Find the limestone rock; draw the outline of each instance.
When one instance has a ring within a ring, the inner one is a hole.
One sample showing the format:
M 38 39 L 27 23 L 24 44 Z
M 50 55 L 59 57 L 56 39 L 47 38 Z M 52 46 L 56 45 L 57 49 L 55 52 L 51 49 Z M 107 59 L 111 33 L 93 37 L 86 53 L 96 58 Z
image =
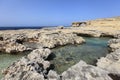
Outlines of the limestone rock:
M 59 76 L 55 71 L 51 70 L 50 70 L 48 74 L 48 79 L 51 80 L 60 80 Z
M 109 51 L 113 51 L 112 52 L 120 48 L 120 39 L 112 39 L 108 41 L 108 47 L 110 48 Z
M 44 77 L 46 77 L 46 75 L 48 72 L 47 68 L 51 67 L 50 66 L 50 63 L 49 62 L 44 60 L 45 58 L 46 60 L 47 56 L 52 52 L 48 49 L 46 49 L 40 48 L 42 49 L 33 50 L 35 51 L 31 52 L 28 56 L 24 57 L 19 60 L 15 62 L 5 70 L 3 72 L 4 76 L 5 75 L 3 79 L 1 80 L 44 80 Z
M 0 47 L 0 51 L 4 51 L 10 53 L 15 52 L 17 52 L 15 53 L 24 51 L 28 50 L 32 50 L 37 49 L 42 47 L 53 48 L 59 46 L 70 44 L 80 44 L 86 41 L 84 39 L 80 37 L 75 34 L 71 33 L 67 33 L 59 32 L 60 31 L 56 32 L 51 32 L 53 31 L 47 32 L 39 32 L 35 31 L 34 33 L 30 33 L 26 34 L 26 33 L 13 34 L 7 35 L 9 34 L 4 34 L 1 36 Z
M 100 58 L 97 63 L 97 66 L 107 71 L 109 71 L 109 73 L 120 75 L 120 49 L 117 49 L 117 50 L 109 54 L 105 57 Z
M 70 44 L 80 44 L 86 41 L 84 39 L 80 37 L 75 34 L 71 33 L 61 33 L 57 32 L 57 33 L 46 34 L 42 34 L 39 38 L 39 42 L 37 43 L 39 43 L 44 47 L 52 48 L 63 45 Z
M 88 66 L 85 62 L 81 61 L 80 62 L 70 68 L 66 71 L 65 70 L 62 74 L 62 80 L 113 80 L 108 76 L 108 72 L 101 69 L 100 68 L 89 65 Z
M 29 49 L 25 48 L 27 47 L 21 44 L 15 43 L 9 43 L 9 45 L 7 45 L 5 49 L 7 50 L 4 50 L 8 53 L 15 53 L 13 52 L 17 53 L 15 52 L 21 52 Z
M 44 59 L 45 59 L 50 55 L 51 51 L 49 49 L 45 49 L 42 48 L 34 50 L 29 54 L 28 53 L 28 58 L 32 60 L 38 58 L 38 57 Z
M 44 79 L 53 80 L 62 80 L 60 79 L 65 80 L 113 80 L 108 76 L 109 72 L 106 71 L 94 66 L 86 64 L 85 62 L 81 61 L 67 70 L 68 71 L 64 71 L 61 75 L 58 75 L 55 71 L 51 70 L 50 69 L 50 63 L 44 59 L 47 59 L 48 55 L 52 53 L 51 52 L 49 49 L 45 49 L 42 48 L 38 49 L 37 49 L 32 52 L 27 56 L 22 58 L 19 60 L 15 62 L 5 70 L 3 72 L 4 76 L 5 74 L 4 78 L 1 79 L 4 80 L 46 80 Z
M 83 30 L 80 32 L 75 31 L 77 32 L 73 32 L 79 36 L 90 37 L 100 37 L 101 36 L 101 32 L 96 30 Z

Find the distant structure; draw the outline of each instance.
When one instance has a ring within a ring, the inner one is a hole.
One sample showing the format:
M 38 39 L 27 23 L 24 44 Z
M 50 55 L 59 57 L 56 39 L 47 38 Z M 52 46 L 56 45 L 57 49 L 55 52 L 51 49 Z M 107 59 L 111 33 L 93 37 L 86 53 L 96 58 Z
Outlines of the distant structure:
M 72 25 L 72 27 L 76 27 L 85 26 L 88 24 L 85 22 L 73 22 Z

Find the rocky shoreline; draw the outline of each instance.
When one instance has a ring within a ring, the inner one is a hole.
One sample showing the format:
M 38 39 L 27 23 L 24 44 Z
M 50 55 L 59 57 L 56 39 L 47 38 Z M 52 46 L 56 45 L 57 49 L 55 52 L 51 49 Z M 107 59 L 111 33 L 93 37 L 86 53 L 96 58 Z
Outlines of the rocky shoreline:
M 119 78 L 120 72 L 119 73 L 120 65 L 120 51 L 119 47 L 120 42 L 119 37 L 120 32 L 116 30 L 115 32 L 113 29 L 113 32 L 96 28 L 92 29 L 90 28 L 85 27 L 87 28 L 80 27 L 82 28 L 67 28 L 51 29 L 31 30 L 26 30 L 6 31 L 1 31 L 0 34 L 0 42 L 1 48 L 0 46 L 0 51 L 4 51 L 10 53 L 16 53 L 28 50 L 33 50 L 30 54 L 26 56 L 15 62 L 6 69 L 3 71 L 4 77 L 2 80 L 119 80 L 120 76 Z M 53 71 L 52 66 L 53 66 L 49 61 L 48 59 L 50 54 L 52 53 L 50 49 L 59 46 L 70 44 L 81 44 L 85 42 L 85 40 L 81 37 L 79 36 L 98 37 L 113 37 L 116 39 L 111 39 L 108 43 L 108 45 L 110 52 L 106 57 L 100 57 L 102 58 L 98 59 L 97 66 L 90 65 L 85 63 L 84 61 L 81 61 L 75 65 L 71 67 L 67 70 L 65 71 L 61 74 L 57 74 L 57 72 Z
M 46 29 L 30 30 L 10 30 L 0 31 L 0 51 L 6 52 L 9 53 L 15 53 L 22 52 L 28 50 L 33 50 L 39 48 L 39 47 L 54 48 L 58 46 L 60 46 L 70 44 L 80 44 L 86 41 L 81 37 L 79 36 L 94 37 L 112 37 L 110 38 L 116 37 L 116 35 L 120 33 L 119 31 L 111 31 L 113 32 L 100 30 L 97 27 L 96 29 L 94 28 L 92 29 L 88 27 L 89 28 L 85 27 L 80 27 L 82 28 L 66 28 L 62 29 L 64 28 Z
M 40 47 L 53 48 L 59 46 L 61 46 L 69 44 L 80 44 L 86 41 L 81 37 L 79 37 L 75 34 L 71 33 L 55 32 L 34 32 L 36 33 L 31 34 L 33 33 L 26 34 L 28 33 L 12 34 L 1 34 L 1 38 L 0 45 L 1 45 L 0 47 L 0 51 L 3 51 L 9 53 L 16 53 L 28 50 L 32 50 L 36 49 Z

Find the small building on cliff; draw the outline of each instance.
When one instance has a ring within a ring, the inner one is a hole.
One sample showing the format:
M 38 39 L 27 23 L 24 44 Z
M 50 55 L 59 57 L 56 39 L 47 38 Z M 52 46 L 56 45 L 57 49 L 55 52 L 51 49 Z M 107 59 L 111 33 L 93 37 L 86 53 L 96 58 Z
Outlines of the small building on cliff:
M 73 22 L 72 25 L 72 27 L 76 27 L 85 26 L 88 24 L 85 22 Z

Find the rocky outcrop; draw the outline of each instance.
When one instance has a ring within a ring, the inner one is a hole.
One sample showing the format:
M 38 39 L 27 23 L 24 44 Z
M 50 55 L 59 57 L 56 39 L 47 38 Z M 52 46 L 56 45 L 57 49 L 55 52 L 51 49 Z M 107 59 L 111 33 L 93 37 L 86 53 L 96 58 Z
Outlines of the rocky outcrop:
M 80 32 L 75 31 L 77 32 L 73 32 L 79 36 L 88 37 L 101 37 L 101 33 L 102 34 L 100 31 L 92 30 L 84 30 Z
M 48 29 L 34 30 L 21 30 L 5 31 L 0 31 L 0 51 L 4 51 L 9 53 L 18 52 L 16 53 L 21 52 L 27 50 L 33 50 L 38 48 L 42 46 L 43 47 L 52 48 L 63 45 L 72 44 L 80 44 L 84 42 L 83 38 L 79 37 L 81 36 L 94 37 L 119 37 L 119 35 L 120 31 L 110 27 L 107 29 L 108 28 L 94 27 L 79 27 L 81 28 L 77 27 L 79 28 L 66 28 L 60 29 L 56 28 L 52 29 L 46 28 Z M 117 34 L 117 35 L 114 34 L 118 33 Z
M 120 23 L 120 17 L 116 17 L 118 18 L 112 18 L 102 19 L 72 24 L 75 26 L 81 26 L 77 28 L 76 27 L 68 28 L 62 27 L 64 26 L 59 26 L 58 28 L 50 29 L 49 28 L 38 30 L 20 30 L 4 31 L 0 31 L 0 51 L 4 51 L 10 53 L 16 53 L 28 50 L 33 50 L 30 54 L 25 57 L 24 57 L 10 65 L 8 68 L 3 71 L 4 76 L 5 75 L 2 79 L 3 80 L 113 80 L 119 80 L 120 78 L 120 52 L 120 27 L 119 29 Z M 51 67 L 51 63 L 47 59 L 51 52 L 50 50 L 45 48 L 53 48 L 59 46 L 70 44 L 80 44 L 86 41 L 82 38 L 79 36 L 96 37 L 114 37 L 118 39 L 113 39 L 108 42 L 108 46 L 111 53 L 109 54 L 105 57 L 101 57 L 98 61 L 96 66 L 89 65 L 87 64 L 83 61 L 81 61 L 59 75 L 56 71 L 53 71 Z
M 10 53 L 18 52 L 28 50 L 28 49 L 24 44 L 23 46 L 23 42 L 27 41 L 27 36 L 24 34 L 4 34 L 0 36 L 3 38 L 0 42 L 1 47 L 0 45 L 0 51 L 4 51 Z
M 118 49 L 113 52 L 109 54 L 105 57 L 100 58 L 97 63 L 97 66 L 107 71 L 109 71 L 109 73 L 111 73 L 115 75 L 116 73 L 116 75 L 120 75 L 120 49 Z
M 81 61 L 67 70 L 68 71 L 64 71 L 61 75 L 57 74 L 57 72 L 53 71 L 51 67 L 51 65 L 49 61 L 47 61 L 48 56 L 52 53 L 51 52 L 49 49 L 40 48 L 40 49 L 33 50 L 28 56 L 24 57 L 17 61 L 12 64 L 8 68 L 3 71 L 4 76 L 5 74 L 4 78 L 1 79 L 4 80 L 112 80 L 108 75 L 109 73 L 108 72 L 97 67 L 95 67 L 91 65 L 86 64 L 85 62 Z
M 109 72 L 111 77 L 115 80 L 116 80 L 120 79 L 120 70 L 119 72 L 120 68 L 120 41 L 119 34 L 118 33 L 114 35 L 115 38 L 108 41 L 108 46 L 110 52 L 112 52 L 105 57 L 102 57 L 98 60 L 97 65 L 98 67 L 103 69 Z
M 1 80 L 44 80 L 44 79 L 46 76 L 49 70 L 50 64 L 49 62 L 44 59 L 47 59 L 48 55 L 52 53 L 51 52 L 49 49 L 45 49 L 41 48 L 42 49 L 37 49 L 31 52 L 27 57 L 23 57 L 23 58 L 15 62 L 9 67 L 5 70 L 4 69 L 3 74 L 6 76 Z
M 39 38 L 39 42 L 37 43 L 39 43 L 44 47 L 52 48 L 63 45 L 70 44 L 80 44 L 86 41 L 82 38 L 80 36 L 79 38 L 76 34 L 70 33 L 65 33 L 67 34 L 63 33 L 53 33 L 51 34 L 41 34 Z
M 0 47 L 0 51 L 4 51 L 9 53 L 13 53 L 20 52 L 28 50 L 32 50 L 42 47 L 53 48 L 59 46 L 70 44 L 80 44 L 86 41 L 84 39 L 80 37 L 75 34 L 71 33 L 67 33 L 66 35 L 66 33 L 58 32 L 43 32 L 45 33 L 40 32 L 36 32 L 34 33 L 30 34 L 32 33 L 27 34 L 23 33 L 24 34 L 10 34 L 12 35 L 5 34 L 1 36 Z
M 73 22 L 72 25 L 72 27 L 76 27 L 85 26 L 88 24 L 85 22 Z
M 110 51 L 112 52 L 120 48 L 120 39 L 112 39 L 108 41 L 109 52 Z

